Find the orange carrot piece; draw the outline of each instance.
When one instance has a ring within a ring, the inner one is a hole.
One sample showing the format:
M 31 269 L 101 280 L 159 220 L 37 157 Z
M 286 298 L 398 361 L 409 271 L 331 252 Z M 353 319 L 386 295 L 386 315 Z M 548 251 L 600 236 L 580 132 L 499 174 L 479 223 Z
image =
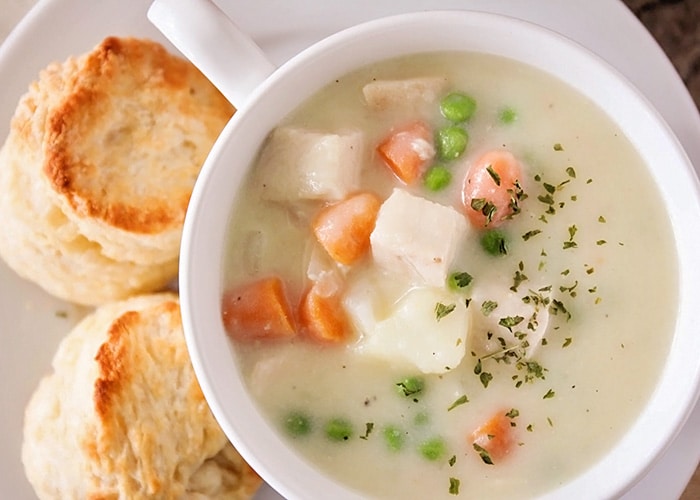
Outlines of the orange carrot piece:
M 268 277 L 225 292 L 222 303 L 222 318 L 226 329 L 229 335 L 236 340 L 273 339 L 291 338 L 296 335 L 296 331 L 292 309 L 286 297 L 283 283 L 279 277 Z
M 488 464 L 494 464 L 499 461 L 504 459 L 514 448 L 517 443 L 517 440 L 512 418 L 508 416 L 506 411 L 499 411 L 471 433 L 470 437 L 470 441 L 476 451 L 480 454 L 483 461 Z
M 522 193 L 519 184 L 522 174 L 519 162 L 510 152 L 501 150 L 493 150 L 484 154 L 473 163 L 468 172 L 464 182 L 462 194 L 465 212 L 472 224 L 476 227 L 496 227 L 513 214 Z
M 356 261 L 368 251 L 370 246 L 370 235 L 374 228 L 381 201 L 374 193 L 363 192 L 351 196 L 337 203 L 328 206 L 321 210 L 312 224 L 314 234 L 319 242 L 333 259 L 342 264 L 351 264 Z
M 350 334 L 350 324 L 341 301 L 340 294 L 336 293 L 324 295 L 322 286 L 315 282 L 303 297 L 299 309 L 299 318 L 302 331 L 310 338 L 325 343 L 338 343 L 344 341 Z
M 416 121 L 393 131 L 385 140 L 378 145 L 377 152 L 386 164 L 399 179 L 407 184 L 412 184 L 420 178 L 428 162 L 433 158 L 435 154 L 431 130 L 426 124 L 420 121 Z

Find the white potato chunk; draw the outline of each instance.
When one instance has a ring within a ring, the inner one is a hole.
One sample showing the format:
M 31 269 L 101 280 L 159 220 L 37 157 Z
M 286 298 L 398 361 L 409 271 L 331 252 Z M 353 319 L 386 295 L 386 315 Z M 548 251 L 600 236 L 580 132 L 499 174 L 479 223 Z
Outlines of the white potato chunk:
M 380 208 L 375 227 L 370 237 L 372 254 L 376 264 L 389 271 L 414 277 L 419 283 L 434 286 L 444 286 L 454 257 L 467 234 L 469 227 L 463 215 L 452 208 L 412 195 L 401 189 L 395 189 Z
M 463 297 L 450 292 L 443 288 L 427 287 L 412 288 L 396 304 L 394 309 L 387 318 L 376 323 L 373 330 L 363 336 L 357 348 L 360 353 L 377 357 L 397 365 L 410 365 L 425 373 L 444 373 L 458 366 L 465 355 L 469 328 L 469 317 Z
M 362 132 L 354 130 L 343 133 L 326 133 L 295 127 L 279 127 L 272 132 L 262 150 L 256 173 L 258 185 L 263 188 L 263 198 L 275 201 L 292 201 L 304 199 L 339 200 L 359 188 L 363 157 L 364 137 Z
M 524 287 L 517 292 L 512 291 L 509 286 L 501 283 L 491 283 L 475 287 L 471 299 L 470 312 L 472 320 L 472 334 L 470 338 L 470 348 L 480 356 L 492 354 L 509 349 L 517 349 L 524 359 L 530 359 L 535 355 L 546 333 L 550 317 L 549 309 L 547 305 L 551 299 L 551 292 L 529 291 Z
M 350 276 L 347 282 L 343 297 L 343 305 L 349 318 L 360 335 L 372 334 L 377 323 L 387 318 L 393 313 L 395 305 L 413 285 L 402 276 L 390 275 L 375 266 L 369 266 Z
M 399 108 L 415 107 L 425 103 L 435 102 L 445 90 L 448 84 L 446 77 L 420 77 L 398 80 L 375 80 L 363 86 L 363 93 L 367 106 L 374 111 L 382 111 Z

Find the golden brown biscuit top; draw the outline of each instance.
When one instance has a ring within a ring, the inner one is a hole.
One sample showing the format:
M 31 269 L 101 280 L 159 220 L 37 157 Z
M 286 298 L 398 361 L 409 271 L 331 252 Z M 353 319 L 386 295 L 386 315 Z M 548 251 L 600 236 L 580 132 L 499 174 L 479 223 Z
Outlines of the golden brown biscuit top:
M 212 417 L 192 370 L 184 340 L 177 299 L 173 297 L 140 310 L 135 308 L 126 311 L 114 319 L 107 329 L 105 342 L 100 346 L 96 356 L 97 374 L 94 384 L 93 401 L 97 425 L 93 436 L 85 439 L 86 450 L 95 462 L 99 462 L 103 473 L 107 472 L 123 479 L 121 484 L 126 484 L 126 476 L 137 473 L 140 483 L 139 490 L 162 493 L 173 490 L 163 475 L 167 471 L 166 477 L 179 467 L 187 469 L 199 466 L 201 452 L 206 456 L 219 449 L 225 440 Z M 182 439 L 168 439 L 168 432 L 182 433 Z
M 48 105 L 43 121 L 42 145 L 44 156 L 43 170 L 53 190 L 64 198 L 77 216 L 99 220 L 107 225 L 135 233 L 154 234 L 182 225 L 194 181 L 213 142 L 235 109 L 192 64 L 169 53 L 157 43 L 142 39 L 109 37 L 89 53 L 77 60 L 69 60 L 60 67 L 49 67 L 26 98 L 25 109 L 33 110 Z
M 26 410 L 23 434 L 22 458 L 26 473 L 40 499 L 67 498 L 104 499 L 109 498 L 144 499 L 220 498 L 251 499 L 262 481 L 229 442 L 209 409 L 192 368 L 183 332 L 178 297 L 171 292 L 134 297 L 100 306 L 78 323 L 61 342 L 53 359 L 53 372 L 42 380 L 32 396 Z

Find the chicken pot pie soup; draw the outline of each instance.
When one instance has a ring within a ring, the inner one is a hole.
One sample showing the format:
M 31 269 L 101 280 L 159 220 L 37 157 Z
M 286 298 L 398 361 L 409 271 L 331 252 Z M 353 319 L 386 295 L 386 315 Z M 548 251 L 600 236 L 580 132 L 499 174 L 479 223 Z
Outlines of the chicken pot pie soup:
M 367 496 L 386 498 L 508 498 L 537 496 L 564 484 L 596 462 L 622 437 L 651 395 L 670 345 L 677 308 L 676 252 L 667 213 L 644 163 L 625 136 L 600 109 L 568 86 L 539 70 L 499 56 L 462 52 L 439 52 L 391 59 L 359 69 L 329 84 L 287 117 L 269 135 L 239 193 L 230 224 L 222 302 L 223 320 L 249 390 L 270 422 L 303 457 L 330 476 Z

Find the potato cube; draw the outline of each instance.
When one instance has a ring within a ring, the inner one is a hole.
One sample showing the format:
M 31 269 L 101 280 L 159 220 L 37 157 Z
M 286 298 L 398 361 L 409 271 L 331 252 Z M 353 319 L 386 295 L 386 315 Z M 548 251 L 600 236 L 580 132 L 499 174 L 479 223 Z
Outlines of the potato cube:
M 371 331 L 365 333 L 358 346 L 358 352 L 380 358 L 392 363 L 409 365 L 418 369 L 424 373 L 444 373 L 458 366 L 465 355 L 469 328 L 469 318 L 465 301 L 462 296 L 448 291 L 444 288 L 422 287 L 412 289 L 398 301 L 393 312 L 385 319 L 377 323 Z

